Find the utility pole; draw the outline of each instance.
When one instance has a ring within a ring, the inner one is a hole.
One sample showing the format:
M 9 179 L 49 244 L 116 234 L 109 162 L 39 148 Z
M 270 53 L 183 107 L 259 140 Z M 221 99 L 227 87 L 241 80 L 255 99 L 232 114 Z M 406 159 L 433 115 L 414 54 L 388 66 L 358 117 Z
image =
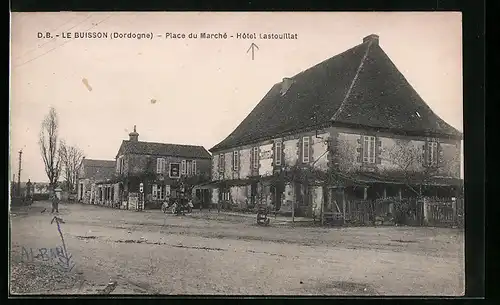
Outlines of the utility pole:
M 11 197 L 12 197 L 16 196 L 17 192 L 16 187 L 15 173 L 14 172 L 13 177 L 11 183 Z
M 21 174 L 22 158 L 22 150 L 20 150 L 19 153 L 19 161 L 18 178 L 18 191 L 17 189 L 18 196 L 21 196 Z

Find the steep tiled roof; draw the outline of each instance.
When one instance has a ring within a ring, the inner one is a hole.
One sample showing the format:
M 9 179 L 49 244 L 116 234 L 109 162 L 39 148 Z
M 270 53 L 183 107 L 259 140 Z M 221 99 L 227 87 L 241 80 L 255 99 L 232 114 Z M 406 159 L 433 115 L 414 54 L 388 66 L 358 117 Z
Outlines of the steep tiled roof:
M 110 178 L 113 176 L 115 169 L 115 161 L 106 160 L 84 159 L 83 161 L 84 177 L 80 178 L 88 178 L 98 180 L 102 180 Z
M 175 144 L 161 143 L 147 142 L 124 140 L 119 150 L 118 154 L 122 153 L 139 154 L 149 155 L 168 156 L 174 156 L 190 158 L 205 159 L 210 159 L 211 157 L 210 153 L 202 146 L 186 145 Z
M 438 117 L 421 98 L 395 66 L 385 52 L 381 49 L 376 36 L 352 48 L 320 63 L 290 78 L 291 85 L 284 95 L 281 91 L 282 83 L 276 83 L 253 110 L 229 136 L 209 151 L 214 151 L 252 143 L 262 139 L 319 125 L 339 123 L 408 132 L 425 133 L 461 137 L 461 133 Z

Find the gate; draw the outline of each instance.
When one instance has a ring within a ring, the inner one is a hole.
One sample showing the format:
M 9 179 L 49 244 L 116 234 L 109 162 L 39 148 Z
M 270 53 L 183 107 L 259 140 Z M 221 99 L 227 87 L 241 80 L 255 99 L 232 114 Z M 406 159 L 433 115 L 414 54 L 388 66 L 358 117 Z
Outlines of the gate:
M 353 224 L 364 225 L 373 223 L 373 208 L 371 200 L 351 200 L 347 202 L 346 222 Z
M 442 225 L 447 226 L 454 225 L 456 220 L 456 209 L 454 209 L 452 201 L 447 201 L 429 200 L 427 203 L 428 214 L 427 216 L 429 225 Z
M 322 224 L 339 225 L 343 225 L 345 222 L 345 207 L 343 190 L 339 189 L 329 188 L 327 192 L 323 209 L 322 214 Z

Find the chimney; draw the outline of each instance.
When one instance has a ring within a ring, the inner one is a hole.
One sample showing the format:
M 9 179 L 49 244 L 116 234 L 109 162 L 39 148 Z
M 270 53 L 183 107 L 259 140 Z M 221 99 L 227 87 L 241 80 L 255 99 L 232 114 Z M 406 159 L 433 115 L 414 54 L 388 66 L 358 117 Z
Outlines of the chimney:
M 134 125 L 134 130 L 129 135 L 129 140 L 131 141 L 138 142 L 138 138 L 139 134 L 136 131 L 136 125 Z
M 379 43 L 379 36 L 375 34 L 370 34 L 372 35 L 369 35 L 363 38 L 363 43 L 369 42 L 370 41 L 374 44 L 378 45 Z
M 283 78 L 282 85 L 280 92 L 282 96 L 287 92 L 293 83 L 293 80 L 290 78 Z

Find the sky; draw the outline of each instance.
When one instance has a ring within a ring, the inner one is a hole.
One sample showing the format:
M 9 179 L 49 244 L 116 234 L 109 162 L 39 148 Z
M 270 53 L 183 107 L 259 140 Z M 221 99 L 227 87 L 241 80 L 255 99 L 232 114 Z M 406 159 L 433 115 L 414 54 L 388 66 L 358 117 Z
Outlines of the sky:
M 139 13 L 77 12 L 54 13 L 11 13 L 10 124 L 11 176 L 18 171 L 18 150 L 23 150 L 21 180 L 47 181 L 38 143 L 41 122 L 51 106 L 56 108 L 60 122 L 60 138 L 82 149 L 87 158 L 113 160 L 121 143 L 136 124 L 140 140 L 145 141 L 199 145 L 209 149 L 227 136 L 246 117 L 273 85 L 362 42 L 363 36 L 379 34 L 381 47 L 433 111 L 456 129 L 463 131 L 462 64 L 462 49 L 461 14 L 452 12 L 388 13 L 291 12 L 287 13 L 143 12 Z M 61 37 L 66 32 L 153 33 L 154 39 L 84 39 Z M 236 39 L 236 33 L 285 33 L 298 34 L 295 40 Z M 202 32 L 234 35 L 226 39 L 165 39 L 165 33 L 185 34 Z M 38 33 L 60 34 L 53 38 L 38 38 Z M 251 43 L 255 43 L 254 59 L 248 50 Z

